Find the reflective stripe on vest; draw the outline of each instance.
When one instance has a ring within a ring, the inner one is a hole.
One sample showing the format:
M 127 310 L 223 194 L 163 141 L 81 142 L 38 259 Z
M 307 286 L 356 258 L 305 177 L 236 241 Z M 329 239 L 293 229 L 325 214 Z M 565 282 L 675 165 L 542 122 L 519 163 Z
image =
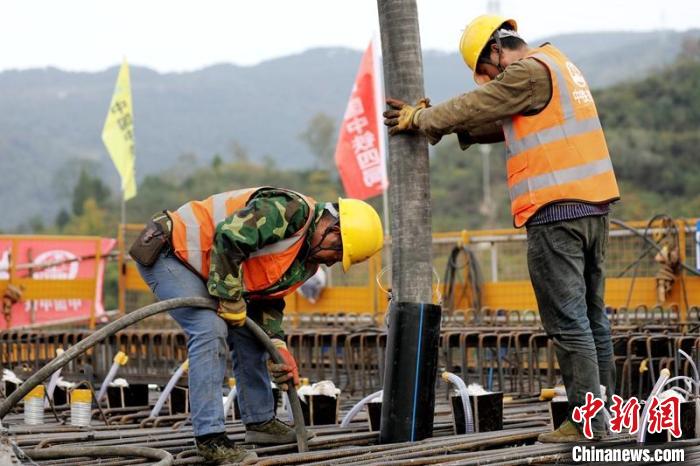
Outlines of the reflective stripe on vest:
M 557 92 L 563 116 L 565 120 L 563 124 L 542 130 L 518 140 L 513 127 L 512 119 L 504 122 L 504 132 L 509 139 L 507 150 L 508 156 L 511 157 L 540 145 L 562 139 L 568 136 L 572 136 L 602 129 L 599 119 L 596 117 L 580 121 L 575 119 L 575 113 L 569 92 L 565 84 L 567 81 L 557 63 L 544 53 L 537 53 L 530 56 L 546 63 L 550 71 L 556 73 L 558 85 L 552 92 Z
M 509 189 L 512 200 L 517 198 L 529 191 L 533 191 L 587 178 L 604 173 L 613 169 L 610 159 L 608 157 L 582 165 L 575 166 L 570 168 L 559 170 L 528 178 L 514 185 Z
M 203 201 L 192 201 L 185 204 L 170 214 L 173 221 L 173 245 L 175 254 L 206 280 L 209 274 L 210 255 L 216 231 L 216 226 L 236 211 L 244 207 L 253 196 L 263 188 L 250 188 L 216 194 Z M 242 264 L 244 285 L 247 291 L 254 291 L 262 295 L 267 287 L 274 285 L 284 274 L 296 257 L 315 215 L 315 201 L 297 192 L 275 188 L 279 192 L 290 193 L 306 202 L 309 207 L 309 214 L 303 227 L 292 236 L 266 246 L 252 253 Z M 289 290 L 281 290 L 273 295 L 287 294 Z
M 212 208 L 214 224 L 217 224 L 222 221 L 227 217 L 226 212 L 226 201 L 231 195 L 235 196 L 243 194 L 245 190 L 238 190 L 231 193 L 222 193 L 212 196 Z
M 199 222 L 195 216 L 191 203 L 187 203 L 179 208 L 177 212 L 183 221 L 185 226 L 186 238 L 187 262 L 198 271 L 203 270 L 202 255 L 203 247 L 201 243 Z
M 602 130 L 600 122 L 598 118 L 591 118 L 583 120 L 567 120 L 564 124 L 550 128 L 544 129 L 536 133 L 527 136 L 519 140 L 515 138 L 511 122 L 504 123 L 504 132 L 509 131 L 513 142 L 507 149 L 507 154 L 509 158 L 536 147 L 539 145 L 549 143 L 569 137 L 575 136 L 594 131 Z
M 176 245 L 176 253 L 204 277 L 208 276 L 209 258 L 202 255 L 209 253 L 217 224 L 224 220 L 227 216 L 226 200 L 230 199 L 239 198 L 248 194 L 242 204 L 246 204 L 250 196 L 259 189 L 255 188 L 235 190 L 214 195 L 202 202 L 188 202 L 174 212 L 180 217 L 185 233 L 186 245 Z M 204 219 L 198 218 L 194 210 L 194 205 L 207 204 L 211 201 L 210 218 Z M 203 224 L 202 220 L 208 223 L 207 228 L 213 232 L 202 232 Z
M 249 255 L 250 258 L 260 257 L 260 256 L 278 253 L 282 252 L 288 249 L 294 245 L 303 238 L 300 234 L 299 236 L 293 236 L 277 242 L 266 246 L 257 251 L 254 252 Z
M 574 200 L 589 202 L 608 202 L 620 197 L 600 122 L 589 89 L 577 68 L 557 48 L 547 45 L 533 51 L 528 57 L 538 59 L 549 71 L 552 84 L 552 97 L 545 107 L 535 115 L 516 115 L 502 122 L 506 143 L 509 192 L 515 227 L 521 227 L 540 207 L 557 201 Z

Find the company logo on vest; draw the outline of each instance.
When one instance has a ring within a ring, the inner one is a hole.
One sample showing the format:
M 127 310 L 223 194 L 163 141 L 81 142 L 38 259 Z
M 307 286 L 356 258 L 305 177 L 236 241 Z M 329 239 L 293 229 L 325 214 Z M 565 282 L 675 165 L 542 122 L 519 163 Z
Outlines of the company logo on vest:
M 566 65 L 567 69 L 572 79 L 577 86 L 582 87 L 587 87 L 587 84 L 582 74 L 578 68 L 571 62 L 567 60 Z

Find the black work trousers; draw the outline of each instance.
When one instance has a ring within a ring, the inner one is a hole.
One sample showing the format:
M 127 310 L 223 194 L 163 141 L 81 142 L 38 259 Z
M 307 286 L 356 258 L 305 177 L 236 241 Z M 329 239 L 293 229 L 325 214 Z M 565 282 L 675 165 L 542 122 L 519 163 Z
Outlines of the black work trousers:
M 608 214 L 527 227 L 528 245 L 528 268 L 538 304 L 542 324 L 548 336 L 552 338 L 569 402 L 569 418 L 574 407 L 584 405 L 587 391 L 597 397 L 601 397 L 600 385 L 605 386 L 608 401 L 614 392 L 615 374 L 610 322 L 605 312 L 604 297 L 605 278 L 604 265 L 609 229 Z M 600 414 L 593 420 L 593 431 L 605 431 L 604 417 Z

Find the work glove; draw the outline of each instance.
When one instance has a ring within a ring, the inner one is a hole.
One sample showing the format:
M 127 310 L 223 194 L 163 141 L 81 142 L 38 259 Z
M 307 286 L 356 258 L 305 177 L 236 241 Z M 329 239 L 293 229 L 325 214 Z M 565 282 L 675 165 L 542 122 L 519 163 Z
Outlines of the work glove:
M 12 309 L 13 305 L 19 301 L 22 297 L 22 289 L 12 284 L 8 284 L 2 295 L 2 306 L 1 310 L 5 320 L 8 328 L 11 326 L 12 314 Z
M 22 292 L 20 288 L 12 284 L 8 284 L 3 294 L 2 298 L 4 306 L 10 307 L 16 303 L 20 300 L 22 296 Z
M 244 300 L 235 301 L 220 299 L 217 311 L 217 314 L 230 325 L 236 327 L 241 327 L 245 325 L 246 315 L 246 304 Z
M 295 359 L 289 351 L 285 342 L 274 337 L 271 341 L 284 361 L 284 363 L 279 364 L 275 363 L 272 359 L 268 360 L 268 369 L 272 377 L 272 379 L 281 390 L 288 390 L 288 383 L 291 379 L 296 387 L 300 384 L 298 368 Z
M 391 136 L 401 132 L 418 130 L 418 128 L 415 123 L 416 116 L 424 109 L 430 107 L 430 99 L 426 98 L 422 98 L 414 105 L 410 105 L 403 101 L 391 98 L 387 98 L 386 103 L 392 108 L 383 112 L 384 119 L 384 124 L 389 128 L 388 131 Z

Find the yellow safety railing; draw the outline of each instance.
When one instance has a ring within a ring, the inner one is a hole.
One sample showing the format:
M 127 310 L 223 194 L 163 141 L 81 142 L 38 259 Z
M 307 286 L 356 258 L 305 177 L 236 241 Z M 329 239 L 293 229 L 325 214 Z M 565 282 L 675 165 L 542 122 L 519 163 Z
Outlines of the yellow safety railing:
M 437 244 L 447 244 L 451 247 L 459 243 L 465 244 L 476 251 L 485 279 L 482 287 L 481 300 L 483 306 L 495 309 L 537 309 L 537 304 L 527 271 L 526 254 L 526 230 L 508 229 L 497 229 L 442 233 L 434 234 L 434 261 L 438 261 L 441 255 L 435 253 Z M 684 320 L 689 306 L 700 304 L 700 277 L 681 271 L 665 303 L 657 303 L 657 282 L 654 276 L 659 266 L 653 259 L 654 254 L 650 254 L 622 277 L 617 277 L 637 260 L 646 246 L 638 236 L 620 227 L 611 224 L 606 259 L 606 281 L 605 304 L 614 307 L 634 307 L 642 305 L 651 306 L 658 304 L 665 306 L 678 305 Z M 694 251 L 696 246 L 694 232 L 697 219 L 678 219 L 675 223 L 678 233 L 680 259 L 697 268 Z M 645 220 L 626 223 L 652 239 L 663 229 L 656 226 L 645 231 L 648 224 Z
M 461 244 L 471 249 L 476 256 L 482 272 L 481 306 L 496 309 L 538 309 L 526 266 L 526 233 L 524 229 L 495 229 L 437 233 L 433 235 L 433 259 L 437 277 L 441 280 L 450 251 Z M 383 262 L 390 263 L 390 247 L 387 243 L 382 254 L 377 254 L 372 260 L 354 267 L 345 275 L 338 266 L 330 268 L 330 283 L 316 303 L 312 304 L 296 293 L 286 298 L 288 312 L 305 313 L 365 313 L 377 316 L 383 314 L 387 307 L 387 295 L 385 290 L 389 288 L 390 273 L 384 273 Z M 607 274 L 605 304 L 615 307 L 653 306 L 657 304 L 656 281 L 654 275 L 658 267 L 651 254 L 622 276 L 617 277 L 641 256 L 643 244 L 639 236 L 611 224 L 606 260 Z M 700 278 L 682 271 L 664 305 L 678 304 L 684 319 L 688 306 L 700 305 Z M 132 262 L 120 254 L 120 310 L 127 310 L 127 294 L 149 291 Z M 681 260 L 695 266 L 695 240 L 694 235 L 696 219 L 682 219 L 676 221 Z M 125 225 L 119 236 L 120 252 L 141 229 L 143 225 Z M 456 290 L 456 309 L 471 308 L 471 303 Z M 648 222 L 636 221 L 627 224 L 644 234 Z M 659 232 L 659 228 L 652 228 L 645 232 L 650 238 Z M 444 293 L 444 284 L 440 284 L 440 292 Z M 433 284 L 438 287 L 438 278 Z M 376 279 L 381 274 L 381 280 Z

